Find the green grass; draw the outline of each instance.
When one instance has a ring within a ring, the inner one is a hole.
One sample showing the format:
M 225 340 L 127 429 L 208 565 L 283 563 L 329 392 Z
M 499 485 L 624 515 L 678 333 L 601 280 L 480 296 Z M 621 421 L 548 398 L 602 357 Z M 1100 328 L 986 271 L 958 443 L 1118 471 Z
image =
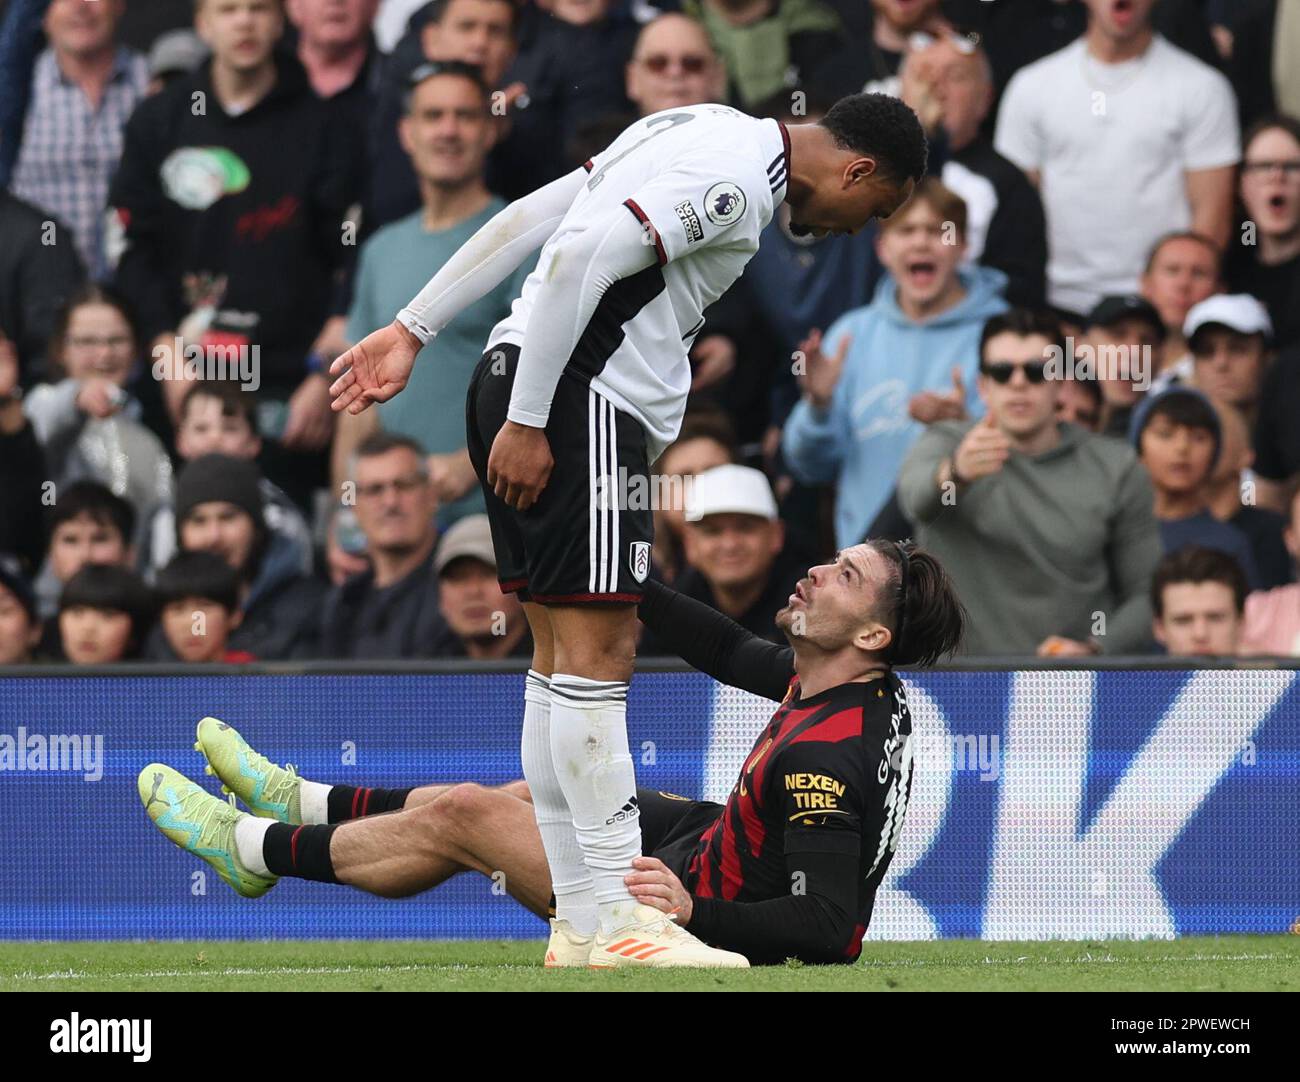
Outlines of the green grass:
M 544 971 L 540 966 L 541 943 L 513 941 L 357 941 L 0 943 L 0 991 L 253 990 L 660 990 L 909 991 L 1184 990 L 1189 991 L 1300 990 L 1300 936 L 1224 936 L 1167 941 L 1007 942 L 958 941 L 866 944 L 860 963 L 851 967 L 805 967 L 793 965 L 719 974 L 696 971 Z

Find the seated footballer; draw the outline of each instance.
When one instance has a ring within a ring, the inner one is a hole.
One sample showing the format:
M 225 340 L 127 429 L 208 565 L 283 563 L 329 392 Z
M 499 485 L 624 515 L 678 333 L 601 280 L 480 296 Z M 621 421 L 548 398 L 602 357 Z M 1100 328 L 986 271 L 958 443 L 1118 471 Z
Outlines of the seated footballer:
M 640 815 L 644 854 L 627 880 L 633 896 L 670 930 L 657 945 L 581 934 L 553 917 L 545 966 L 606 968 L 629 960 L 648 967 L 695 965 L 693 937 L 730 954 L 728 965 L 853 962 L 858 956 L 878 889 L 899 841 L 912 781 L 911 721 L 904 687 L 893 670 L 896 665 L 930 665 L 959 646 L 966 618 L 948 575 L 933 556 L 906 543 L 875 540 L 845 549 L 831 562 L 810 569 L 777 617 L 788 647 L 755 637 L 725 616 L 658 583 L 647 582 L 640 619 L 687 661 L 719 681 L 780 702 L 756 741 L 724 806 L 641 789 L 628 813 Z M 525 781 L 489 788 L 470 783 L 402 789 L 358 788 L 310 781 L 271 763 L 225 723 L 209 717 L 199 723 L 197 745 L 214 773 L 253 813 L 242 813 L 167 766 L 152 763 L 138 775 L 139 794 L 152 821 L 177 845 L 207 861 L 241 895 L 258 898 L 283 875 L 346 885 L 386 898 L 419 894 L 468 869 L 489 876 L 500 871 L 509 894 L 541 917 L 551 914 L 552 894 L 548 865 Z M 545 694 L 544 679 L 530 671 L 527 694 Z

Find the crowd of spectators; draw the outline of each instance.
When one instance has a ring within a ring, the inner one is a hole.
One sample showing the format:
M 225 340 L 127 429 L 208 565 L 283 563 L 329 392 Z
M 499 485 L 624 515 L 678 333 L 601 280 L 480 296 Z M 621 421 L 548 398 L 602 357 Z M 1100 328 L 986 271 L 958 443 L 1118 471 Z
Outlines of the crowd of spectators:
M 500 591 L 480 490 L 465 447 L 464 395 L 491 328 L 507 314 L 532 261 L 465 311 L 424 348 L 405 392 L 358 416 L 330 411 L 328 366 L 353 343 L 389 322 L 457 248 L 507 203 L 585 162 L 639 116 L 711 101 L 794 124 L 815 121 L 841 94 L 896 94 L 915 109 L 930 138 L 929 174 L 899 213 L 852 236 L 797 236 L 780 206 L 743 276 L 709 311 L 691 349 L 693 387 L 680 437 L 656 464 L 654 573 L 762 636 L 779 639 L 774 617 L 809 565 L 864 539 L 914 537 L 947 565 L 970 614 L 967 655 L 1300 655 L 1300 14 L 1281 0 L 151 0 L 0 0 L 0 663 L 526 657 L 532 648 L 520 604 Z

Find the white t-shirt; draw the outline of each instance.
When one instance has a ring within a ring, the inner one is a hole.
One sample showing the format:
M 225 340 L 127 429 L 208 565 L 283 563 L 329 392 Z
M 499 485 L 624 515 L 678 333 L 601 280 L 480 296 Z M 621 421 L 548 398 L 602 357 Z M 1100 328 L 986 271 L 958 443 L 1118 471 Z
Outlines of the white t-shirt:
M 665 110 L 637 121 L 585 165 L 589 175 L 552 237 L 548 240 L 509 315 L 494 327 L 488 342 L 522 345 L 530 319 L 546 317 L 534 307 L 553 248 L 565 238 L 612 213 L 629 213 L 648 227 L 657 255 L 657 266 L 617 283 L 603 294 L 569 363 L 590 378 L 591 387 L 644 426 L 651 462 L 677 436 L 692 378 L 687 353 L 704 323 L 703 312 L 734 283 L 759 246 L 760 235 L 785 195 L 788 167 L 788 138 L 782 125 L 772 119 L 756 119 L 729 107 L 712 104 Z
M 1234 165 L 1240 160 L 1240 138 L 1234 94 L 1228 81 L 1214 69 L 1156 35 L 1144 56 L 1118 64 L 1105 65 L 1089 55 L 1083 38 L 1019 71 L 1010 81 L 1000 106 L 995 148 L 1024 170 L 1039 170 L 1049 236 L 1048 291 L 1052 304 L 1084 314 L 1104 295 L 1134 293 L 1151 246 L 1165 233 L 1189 228 L 1192 218 L 1185 185 L 1185 173 Z

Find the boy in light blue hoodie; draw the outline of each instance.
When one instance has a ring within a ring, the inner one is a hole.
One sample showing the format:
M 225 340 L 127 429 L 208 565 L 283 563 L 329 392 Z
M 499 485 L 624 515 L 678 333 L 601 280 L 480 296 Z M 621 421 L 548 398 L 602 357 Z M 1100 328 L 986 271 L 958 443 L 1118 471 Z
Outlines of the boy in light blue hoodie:
M 781 444 L 793 476 L 805 483 L 836 483 L 835 538 L 841 548 L 860 542 L 889 499 L 905 456 L 929 422 L 977 416 L 982 411 L 976 389 L 981 331 L 987 319 L 1008 309 L 1003 294 L 1007 279 L 1001 272 L 975 265 L 959 269 L 965 253 L 966 208 L 963 201 L 934 178 L 925 179 L 905 207 L 881 225 L 877 251 L 889 275 L 881 281 L 871 304 L 844 314 L 823 335 L 815 329 L 801 346 L 802 364 L 797 370 L 803 395 L 786 423 Z

